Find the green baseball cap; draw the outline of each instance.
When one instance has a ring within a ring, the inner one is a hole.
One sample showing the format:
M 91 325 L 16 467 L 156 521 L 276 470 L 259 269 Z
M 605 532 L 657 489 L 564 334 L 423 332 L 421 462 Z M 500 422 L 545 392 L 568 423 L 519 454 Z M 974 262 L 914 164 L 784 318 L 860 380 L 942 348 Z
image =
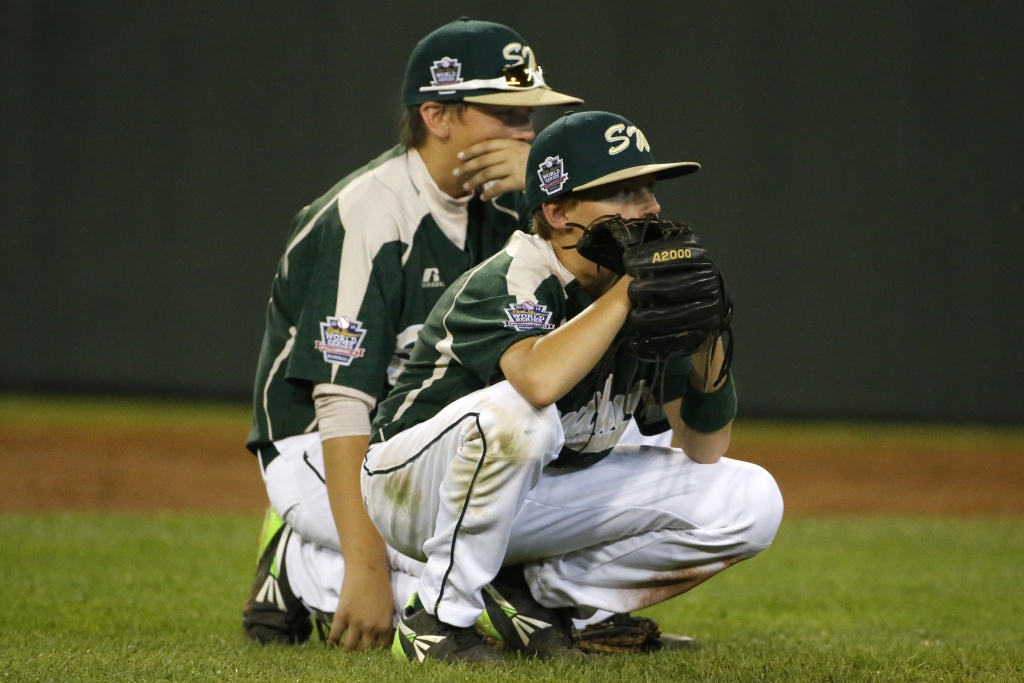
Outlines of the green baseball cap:
M 531 214 L 545 201 L 570 192 L 576 192 L 626 179 L 652 173 L 657 179 L 673 178 L 699 171 L 700 163 L 691 162 L 656 163 L 647 139 L 638 127 L 623 117 L 607 112 L 593 111 L 566 114 L 545 128 L 533 142 L 528 156 L 526 186 L 525 190 L 527 205 Z
M 519 34 L 507 26 L 491 22 L 473 20 L 464 17 L 434 30 L 417 44 L 408 63 L 403 85 L 403 103 L 408 106 L 418 105 L 428 101 L 442 102 L 459 101 L 498 105 L 531 107 L 583 103 L 581 99 L 554 91 L 546 83 L 533 51 Z

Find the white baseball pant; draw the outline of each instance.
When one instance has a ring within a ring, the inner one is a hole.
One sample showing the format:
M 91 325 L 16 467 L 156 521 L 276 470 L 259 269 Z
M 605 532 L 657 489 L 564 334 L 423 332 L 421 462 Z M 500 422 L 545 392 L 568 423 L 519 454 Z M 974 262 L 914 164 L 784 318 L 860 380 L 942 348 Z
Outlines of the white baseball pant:
M 771 544 L 783 515 L 782 498 L 775 480 L 760 466 L 725 458 L 711 465 L 696 464 L 677 449 L 632 444 L 617 447 L 602 461 L 584 470 L 547 468 L 560 452 L 564 437 L 556 408 L 534 408 L 505 381 L 456 400 L 431 419 L 369 448 L 361 485 L 367 510 L 386 541 L 401 553 L 427 563 L 420 576 L 419 594 L 424 604 L 444 622 L 461 627 L 471 626 L 483 610 L 481 591 L 503 565 L 524 563 L 533 595 L 544 606 L 627 612 L 655 604 L 687 591 L 732 564 L 751 557 Z
M 328 498 L 324 477 L 323 455 L 319 432 L 315 432 L 274 442 L 279 454 L 262 473 L 271 504 L 294 531 L 284 552 L 290 587 L 306 606 L 325 613 L 333 613 L 337 607 L 344 571 L 344 557 Z M 388 548 L 395 613 L 399 614 L 417 586 L 422 564 Z

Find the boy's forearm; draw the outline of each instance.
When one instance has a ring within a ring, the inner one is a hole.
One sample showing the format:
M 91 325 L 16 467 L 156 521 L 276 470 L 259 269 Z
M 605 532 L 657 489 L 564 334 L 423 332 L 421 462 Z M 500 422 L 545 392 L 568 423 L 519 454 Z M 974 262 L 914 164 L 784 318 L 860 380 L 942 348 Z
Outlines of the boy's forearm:
M 505 378 L 529 401 L 540 408 L 550 405 L 566 394 L 594 368 L 611 345 L 626 319 L 630 306 L 627 294 L 628 278 L 623 278 L 583 312 L 555 330 L 542 336 L 525 339 L 511 346 L 501 358 L 500 365 Z

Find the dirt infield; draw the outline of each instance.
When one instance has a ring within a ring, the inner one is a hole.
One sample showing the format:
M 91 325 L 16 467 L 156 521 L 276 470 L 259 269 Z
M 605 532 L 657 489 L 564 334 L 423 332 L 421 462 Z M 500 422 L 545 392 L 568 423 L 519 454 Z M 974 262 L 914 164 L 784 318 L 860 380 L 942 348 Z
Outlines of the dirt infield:
M 1024 515 L 1024 442 L 1017 435 L 985 430 L 861 430 L 789 427 L 780 429 L 737 426 L 730 456 L 762 464 L 775 476 L 783 492 L 788 515 L 855 514 Z M 147 427 L 119 426 L 102 429 L 88 425 L 14 424 L 0 424 L 0 512 L 58 510 L 146 511 L 151 510 L 260 512 L 267 502 L 256 462 L 243 447 L 247 425 L 203 425 L 191 427 L 155 424 Z

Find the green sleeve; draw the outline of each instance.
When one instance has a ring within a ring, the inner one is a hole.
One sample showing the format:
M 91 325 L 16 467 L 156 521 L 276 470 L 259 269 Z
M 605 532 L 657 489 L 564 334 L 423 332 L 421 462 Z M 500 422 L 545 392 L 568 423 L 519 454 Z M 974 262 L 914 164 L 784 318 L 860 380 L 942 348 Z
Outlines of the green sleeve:
M 565 297 L 557 279 L 552 276 L 541 282 L 532 300 L 523 300 L 509 294 L 503 280 L 497 285 L 493 282 L 473 282 L 460 294 L 445 324 L 452 337 L 452 352 L 462 365 L 472 372 L 484 383 L 489 383 L 500 374 L 499 362 L 501 357 L 510 346 L 525 338 L 550 333 L 565 317 Z

